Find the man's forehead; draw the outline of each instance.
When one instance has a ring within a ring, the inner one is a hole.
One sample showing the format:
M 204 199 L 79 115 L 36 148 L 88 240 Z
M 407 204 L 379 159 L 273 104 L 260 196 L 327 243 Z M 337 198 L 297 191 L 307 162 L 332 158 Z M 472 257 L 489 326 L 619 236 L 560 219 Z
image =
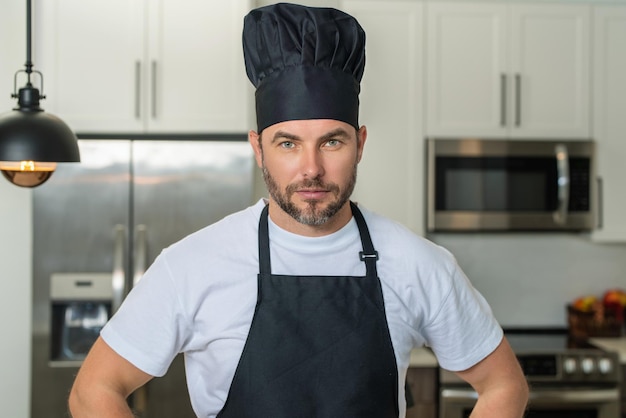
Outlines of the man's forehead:
M 300 137 L 320 137 L 330 135 L 342 135 L 353 136 L 355 131 L 353 127 L 345 122 L 329 119 L 312 119 L 310 120 L 293 120 L 277 123 L 268 127 L 263 130 L 263 135 L 272 138 L 277 136 Z

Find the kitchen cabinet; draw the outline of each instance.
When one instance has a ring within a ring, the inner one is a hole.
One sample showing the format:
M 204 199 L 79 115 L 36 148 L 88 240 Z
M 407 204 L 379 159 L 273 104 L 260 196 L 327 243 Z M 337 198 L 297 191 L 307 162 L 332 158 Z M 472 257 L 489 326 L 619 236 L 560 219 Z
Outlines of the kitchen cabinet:
M 622 418 L 626 418 L 626 384 L 623 382 L 626 382 L 626 365 L 622 365 L 622 385 L 620 399 L 621 397 L 622 409 Z
M 407 386 L 411 393 L 411 398 L 414 406 L 407 408 L 406 418 L 437 418 L 438 392 L 438 368 L 434 367 L 410 367 L 407 372 Z
M 508 138 L 590 138 L 590 36 L 591 12 L 589 4 L 542 4 L 491 2 L 429 2 L 427 6 L 427 135 L 432 136 L 470 136 Z
M 600 242 L 626 242 L 626 195 L 624 191 L 623 180 L 626 175 L 626 166 L 623 161 L 626 154 L 626 51 L 624 44 L 626 37 L 626 5 L 594 6 L 594 31 L 593 82 L 594 86 L 593 105 L 593 136 L 596 140 L 598 185 L 599 228 L 593 233 L 593 240 Z
M 423 24 L 423 3 L 411 1 L 369 0 L 343 0 L 339 7 L 357 18 L 367 34 L 366 47 L 367 60 L 363 79 L 361 85 L 359 122 L 367 127 L 368 135 L 363 158 L 360 164 L 354 198 L 368 208 L 402 223 L 420 235 L 424 231 L 423 200 L 424 167 L 423 122 L 423 47 L 424 43 Z
M 77 132 L 133 132 L 246 132 L 249 128 L 249 99 L 251 88 L 244 69 L 241 41 L 243 17 L 250 8 L 248 0 L 112 0 L 38 0 L 35 6 L 36 65 L 45 75 L 45 92 L 50 98 L 42 104 L 47 110 L 60 116 Z

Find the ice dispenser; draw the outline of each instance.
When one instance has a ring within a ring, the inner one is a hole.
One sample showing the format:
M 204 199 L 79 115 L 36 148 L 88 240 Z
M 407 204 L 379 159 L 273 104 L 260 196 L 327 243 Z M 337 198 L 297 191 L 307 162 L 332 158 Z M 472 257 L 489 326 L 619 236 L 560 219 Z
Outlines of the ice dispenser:
M 51 324 L 52 335 L 50 359 L 52 363 L 62 364 L 66 362 L 72 364 L 77 361 L 82 361 L 97 338 L 100 331 L 111 315 L 114 294 L 112 277 L 111 273 L 56 273 L 51 275 L 50 298 L 52 307 Z

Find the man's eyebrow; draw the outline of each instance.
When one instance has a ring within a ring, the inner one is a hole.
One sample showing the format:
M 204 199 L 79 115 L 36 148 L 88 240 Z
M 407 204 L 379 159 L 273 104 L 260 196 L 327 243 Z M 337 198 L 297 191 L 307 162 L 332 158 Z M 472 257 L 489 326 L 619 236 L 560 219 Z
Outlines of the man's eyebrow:
M 321 140 L 327 140 L 335 138 L 347 138 L 351 137 L 349 132 L 342 128 L 338 128 L 334 130 L 327 133 L 320 137 Z
M 271 142 L 274 143 L 280 140 L 285 139 L 292 140 L 296 140 L 300 139 L 300 137 L 294 134 L 280 130 L 273 135 L 272 140 Z
M 335 138 L 346 138 L 350 137 L 350 133 L 342 128 L 337 128 L 322 135 L 319 139 L 323 141 L 329 140 Z M 295 141 L 301 139 L 299 136 L 285 131 L 279 130 L 273 135 L 271 143 L 274 143 L 280 140 L 286 139 Z

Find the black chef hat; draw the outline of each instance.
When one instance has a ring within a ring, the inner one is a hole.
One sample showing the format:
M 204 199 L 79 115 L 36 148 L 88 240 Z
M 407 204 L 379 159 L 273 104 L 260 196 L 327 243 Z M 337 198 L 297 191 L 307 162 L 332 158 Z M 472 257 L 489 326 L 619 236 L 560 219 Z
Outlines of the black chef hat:
M 316 119 L 332 119 L 342 121 L 358 128 L 358 116 L 360 84 L 364 71 L 365 57 L 365 33 L 354 17 L 335 9 L 308 7 L 284 3 L 253 9 L 244 19 L 243 40 L 244 58 L 248 77 L 256 88 L 256 108 L 258 132 L 275 123 L 291 120 Z

